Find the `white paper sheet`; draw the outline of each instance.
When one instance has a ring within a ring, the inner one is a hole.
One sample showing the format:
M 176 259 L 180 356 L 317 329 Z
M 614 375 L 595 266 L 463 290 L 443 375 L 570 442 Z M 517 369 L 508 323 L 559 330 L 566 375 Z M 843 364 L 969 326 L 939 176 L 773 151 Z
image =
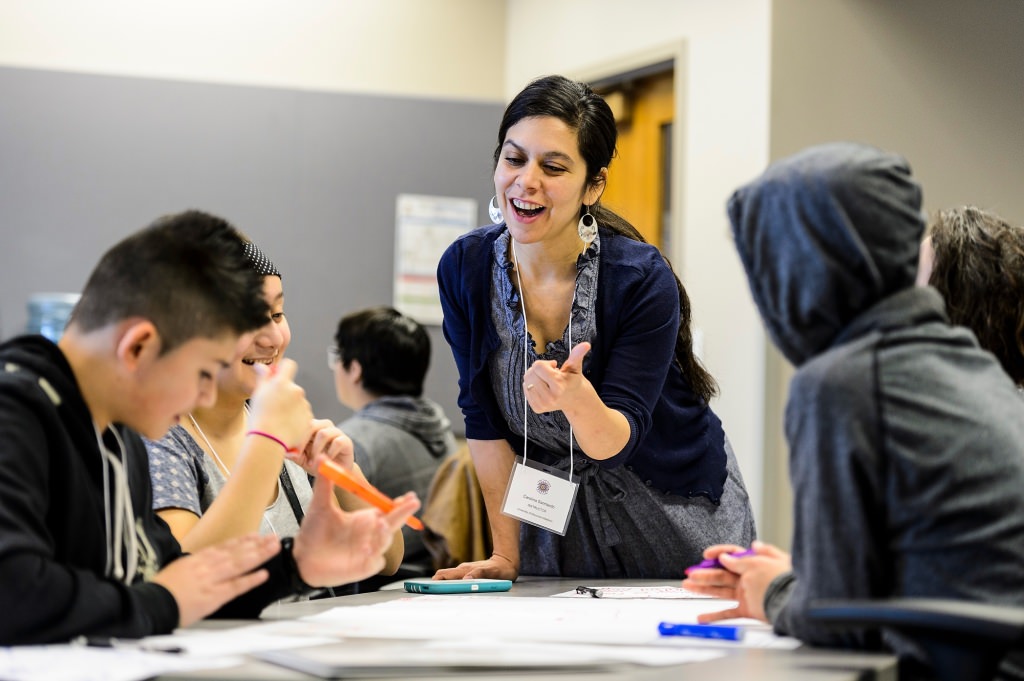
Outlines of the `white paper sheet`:
M 688 597 L 672 587 L 610 587 L 608 596 L 571 598 L 498 597 L 481 595 L 413 595 L 373 605 L 338 607 L 307 618 L 266 622 L 234 629 L 188 629 L 174 635 L 143 639 L 147 645 L 180 647 L 182 654 L 160 654 L 128 649 L 89 648 L 75 645 L 0 647 L 0 677 L 6 681 L 45 679 L 52 681 L 137 681 L 168 672 L 236 665 L 243 661 L 240 655 L 256 651 L 334 643 L 340 646 L 365 645 L 347 638 L 422 641 L 416 645 L 436 648 L 439 655 L 448 649 L 454 657 L 501 651 L 538 658 L 559 655 L 585 661 L 614 661 L 650 665 L 669 665 L 708 659 L 731 647 L 797 648 L 798 640 L 774 635 L 769 626 L 755 620 L 735 619 L 721 622 L 743 627 L 744 637 L 740 642 L 657 635 L 659 622 L 695 623 L 699 614 L 735 606 L 735 601 Z
M 142 640 L 147 644 L 158 647 L 169 646 L 181 648 L 186 655 L 194 657 L 214 657 L 228 655 L 240 655 L 256 651 L 300 647 L 334 642 L 338 637 L 331 635 L 318 635 L 305 627 L 289 627 L 288 621 L 273 621 L 243 627 L 223 629 L 183 629 L 172 635 L 148 637 Z
M 329 634 L 341 637 L 357 637 L 456 640 L 482 636 L 521 641 L 659 646 L 722 647 L 767 647 L 794 648 L 800 646 L 797 640 L 773 635 L 770 626 L 756 620 L 744 619 L 726 620 L 720 623 L 742 626 L 746 635 L 739 642 L 679 637 L 661 637 L 657 628 L 659 622 L 696 623 L 699 614 L 735 606 L 735 602 L 715 599 L 641 599 L 496 597 L 481 595 L 416 595 L 367 606 L 338 607 L 304 619 L 321 635 Z
M 317 635 L 302 625 L 289 629 L 287 622 L 274 622 L 246 627 L 227 629 L 186 629 L 172 635 L 147 637 L 138 643 L 143 646 L 181 650 L 177 654 L 150 652 L 134 648 L 132 643 L 127 641 L 117 648 L 99 648 L 80 645 L 55 645 L 0 647 L 0 680 L 14 681 L 139 681 L 170 672 L 235 666 L 244 663 L 243 654 L 257 651 L 307 646 L 338 641 L 335 637 Z
M 293 650 L 256 653 L 260 659 L 315 675 L 333 678 L 359 678 L 385 676 L 404 678 L 423 675 L 436 676 L 476 670 L 530 671 L 553 670 L 569 672 L 606 670 L 628 664 L 651 666 L 675 665 L 708 660 L 723 656 L 724 652 L 706 649 L 629 646 L 603 646 L 502 640 L 487 638 L 471 638 L 456 641 L 440 640 L 415 641 L 347 639 L 331 645 Z
M 108 648 L 91 648 L 73 645 L 42 645 L 32 646 L 0 647 L 0 677 L 6 681 L 36 681 L 43 679 L 50 681 L 141 681 L 167 672 L 233 666 L 243 663 L 242 659 L 225 655 L 218 658 L 194 658 L 184 655 L 150 653 L 133 650 Z
M 713 597 L 675 586 L 611 586 L 607 587 L 598 587 L 602 592 L 601 598 L 624 599 L 712 599 Z M 590 593 L 580 594 L 574 590 L 552 595 L 557 598 L 594 598 Z M 586 586 L 585 581 L 580 581 L 582 585 Z

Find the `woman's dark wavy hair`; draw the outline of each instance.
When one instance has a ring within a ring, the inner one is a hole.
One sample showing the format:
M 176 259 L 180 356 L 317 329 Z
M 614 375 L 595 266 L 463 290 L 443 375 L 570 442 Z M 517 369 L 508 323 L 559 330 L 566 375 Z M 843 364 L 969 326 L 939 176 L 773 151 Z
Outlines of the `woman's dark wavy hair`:
M 998 216 L 973 206 L 939 211 L 931 220 L 928 229 L 934 254 L 934 262 L 929 281 L 944 297 L 951 322 L 971 329 L 977 337 L 981 346 L 996 355 L 1004 369 L 1018 385 L 1024 385 L 1024 228 L 1012 225 Z
M 588 187 L 596 187 L 604 182 L 600 170 L 609 166 L 616 152 L 617 130 L 613 114 L 604 99 L 592 91 L 588 85 L 561 76 L 553 75 L 534 80 L 513 99 L 506 109 L 500 124 L 494 156 L 495 168 L 498 163 L 508 130 L 524 118 L 548 116 L 559 119 L 576 132 L 579 150 L 586 163 L 588 176 Z M 678 276 L 675 275 L 680 301 L 680 320 L 675 351 L 675 360 L 694 392 L 707 403 L 719 389 L 714 379 L 693 353 L 690 300 Z M 643 236 L 626 220 L 609 209 L 596 204 L 589 209 L 601 228 L 634 240 L 647 243 Z M 580 216 L 588 209 L 581 205 Z

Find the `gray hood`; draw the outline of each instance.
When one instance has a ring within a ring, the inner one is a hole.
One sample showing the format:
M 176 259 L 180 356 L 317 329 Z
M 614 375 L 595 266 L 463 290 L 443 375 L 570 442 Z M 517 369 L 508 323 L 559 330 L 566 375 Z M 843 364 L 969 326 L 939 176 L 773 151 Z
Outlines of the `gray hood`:
M 797 367 L 829 347 L 838 334 L 858 315 L 887 296 L 914 285 L 920 239 L 924 230 L 920 187 L 911 176 L 909 165 L 902 157 L 867 146 L 847 143 L 834 143 L 810 148 L 771 165 L 760 177 L 735 191 L 727 205 L 735 243 L 756 304 L 773 341 L 792 364 Z
M 405 396 L 384 396 L 370 403 L 356 414 L 360 417 L 392 425 L 414 436 L 421 441 L 435 458 L 441 458 L 454 450 L 456 445 L 450 422 L 440 405 L 428 398 Z

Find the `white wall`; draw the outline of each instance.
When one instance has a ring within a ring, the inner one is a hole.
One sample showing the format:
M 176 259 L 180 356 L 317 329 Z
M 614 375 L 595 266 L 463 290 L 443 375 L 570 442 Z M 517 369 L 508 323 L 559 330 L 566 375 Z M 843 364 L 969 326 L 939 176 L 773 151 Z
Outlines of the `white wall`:
M 485 0 L 173 0 L 0 0 L 0 65 L 133 76 L 304 89 L 498 101 L 504 97 L 504 1 Z
M 761 516 L 764 335 L 728 234 L 724 203 L 731 191 L 765 167 L 768 147 L 770 0 L 556 0 L 245 0 L 0 0 L 0 65 L 211 82 L 321 90 L 494 101 L 507 100 L 533 77 L 558 72 L 577 77 L 667 46 L 685 53 L 681 152 L 674 169 L 680 199 L 672 259 L 692 298 L 695 322 L 702 332 L 705 361 L 721 385 L 721 396 L 715 403 L 741 463 L 759 520 Z
M 724 204 L 734 188 L 761 172 L 768 161 L 769 100 L 770 0 L 637 0 L 627 3 L 616 0 L 509 0 L 505 98 L 510 98 L 531 79 L 548 73 L 589 74 L 620 61 L 634 67 L 636 54 L 661 51 L 660 46 L 685 43 L 687 71 L 684 75 L 686 111 L 677 122 L 683 125 L 682 158 L 676 158 L 674 174 L 682 189 L 672 260 L 692 300 L 695 324 L 703 331 L 704 360 L 721 385 L 721 397 L 713 404 L 739 457 L 757 516 L 761 519 L 765 337 L 729 233 Z M 610 170 L 610 181 L 614 182 L 614 162 Z

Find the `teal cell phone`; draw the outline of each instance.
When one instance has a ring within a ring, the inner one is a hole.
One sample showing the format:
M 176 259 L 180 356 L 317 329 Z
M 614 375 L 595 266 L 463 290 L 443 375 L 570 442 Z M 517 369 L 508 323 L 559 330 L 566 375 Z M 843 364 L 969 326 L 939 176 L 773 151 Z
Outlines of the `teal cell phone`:
M 404 587 L 407 592 L 429 594 L 475 593 L 508 591 L 512 586 L 512 581 L 500 579 L 483 579 L 434 580 L 427 578 L 405 580 Z

